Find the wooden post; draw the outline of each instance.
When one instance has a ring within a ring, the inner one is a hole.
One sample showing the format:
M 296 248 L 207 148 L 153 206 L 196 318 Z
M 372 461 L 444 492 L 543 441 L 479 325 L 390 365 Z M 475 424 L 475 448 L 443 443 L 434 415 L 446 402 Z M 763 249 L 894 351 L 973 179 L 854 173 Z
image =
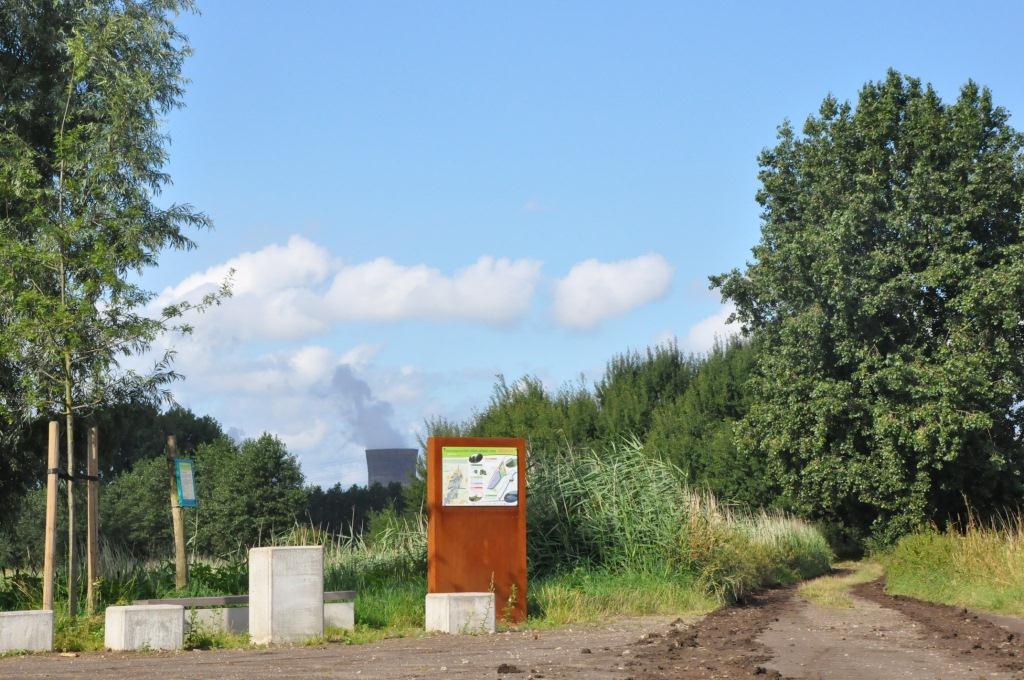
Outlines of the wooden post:
M 182 512 L 178 499 L 176 478 L 174 466 L 174 460 L 177 456 L 176 439 L 174 435 L 169 435 L 167 441 L 167 462 L 170 484 L 170 499 L 173 525 L 175 548 L 176 580 L 176 588 L 180 590 L 185 588 L 187 584 L 187 566 L 185 548 L 184 526 Z
M 65 428 L 67 471 L 66 486 L 67 490 L 68 532 L 67 560 L 68 568 L 67 583 L 69 615 L 73 618 L 78 615 L 77 590 L 77 563 L 75 547 L 75 518 L 74 495 L 74 477 L 75 473 L 74 460 L 74 435 L 73 420 L 71 415 L 67 415 Z
M 54 565 L 56 546 L 56 512 L 58 485 L 59 443 L 59 425 L 57 421 L 50 421 L 48 438 L 47 475 L 43 580 L 43 610 L 53 610 L 54 580 Z
M 91 427 L 88 432 L 87 460 L 87 610 L 90 615 L 96 612 L 96 587 L 99 576 L 99 543 L 98 472 L 98 431 L 97 427 Z

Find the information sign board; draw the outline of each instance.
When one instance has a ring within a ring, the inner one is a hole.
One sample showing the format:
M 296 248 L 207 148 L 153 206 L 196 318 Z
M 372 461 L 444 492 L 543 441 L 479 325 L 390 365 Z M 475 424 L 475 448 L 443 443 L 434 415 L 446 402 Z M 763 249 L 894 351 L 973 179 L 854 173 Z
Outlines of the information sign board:
M 182 458 L 178 458 L 174 459 L 175 475 L 177 484 L 178 502 L 180 507 L 188 507 L 192 508 L 197 507 L 197 501 L 195 489 L 194 472 L 194 464 L 192 459 Z
M 526 618 L 526 444 L 522 438 L 486 438 L 430 437 L 427 450 L 428 568 L 427 593 L 495 592 L 496 619 L 520 622 Z
M 518 449 L 513 447 L 444 446 L 442 450 L 443 506 L 498 506 L 505 507 L 518 505 Z

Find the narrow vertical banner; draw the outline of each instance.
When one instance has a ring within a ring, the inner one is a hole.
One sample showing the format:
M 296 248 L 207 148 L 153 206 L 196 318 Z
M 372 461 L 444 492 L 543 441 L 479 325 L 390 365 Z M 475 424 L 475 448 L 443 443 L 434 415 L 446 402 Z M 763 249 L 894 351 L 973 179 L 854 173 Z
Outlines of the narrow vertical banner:
M 87 584 L 86 605 L 88 614 L 96 613 L 96 590 L 99 577 L 99 524 L 98 471 L 98 430 L 95 426 L 88 429 L 87 454 Z
M 184 524 L 182 510 L 179 502 L 177 476 L 175 468 L 175 461 L 177 454 L 176 437 L 170 434 L 167 439 L 166 456 L 170 487 L 170 499 L 175 547 L 176 588 L 180 590 L 186 588 L 188 579 L 185 546 Z
M 178 502 L 180 508 L 197 508 L 197 501 L 195 485 L 194 460 L 186 458 L 177 458 L 174 460 Z
M 428 540 L 428 593 L 454 593 L 493 592 L 495 597 L 495 620 L 516 623 L 526 618 L 526 461 L 525 440 L 515 438 L 448 438 L 433 437 L 428 440 L 427 464 Z
M 59 464 L 59 425 L 57 421 L 50 421 L 48 435 L 47 476 L 44 553 L 42 610 L 53 610 L 55 560 L 56 542 L 56 522 Z

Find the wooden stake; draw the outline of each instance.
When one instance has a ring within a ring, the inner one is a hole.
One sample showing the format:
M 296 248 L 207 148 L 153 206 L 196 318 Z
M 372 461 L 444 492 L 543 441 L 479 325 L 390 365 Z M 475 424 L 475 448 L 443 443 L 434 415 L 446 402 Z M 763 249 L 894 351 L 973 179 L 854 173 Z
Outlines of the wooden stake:
M 58 483 L 59 448 L 59 425 L 57 421 L 50 421 L 48 437 L 47 476 L 44 553 L 43 582 L 43 610 L 53 610 L 54 582 L 54 565 L 56 546 L 56 519 Z
M 167 462 L 170 484 L 170 497 L 175 547 L 176 581 L 176 588 L 180 590 L 185 588 L 187 584 L 187 568 L 183 517 L 181 508 L 178 501 L 177 486 L 174 465 L 174 460 L 177 456 L 176 439 L 174 435 L 169 435 L 167 441 Z
M 66 415 L 66 428 L 65 435 L 66 443 L 67 479 L 68 539 L 67 553 L 68 569 L 67 582 L 68 598 L 68 612 L 72 618 L 77 617 L 78 612 L 77 599 L 77 564 L 75 546 L 74 472 L 74 425 L 72 416 L 69 411 Z
M 97 427 L 91 427 L 88 432 L 87 459 L 87 603 L 87 610 L 90 615 L 96 612 L 96 587 L 99 576 L 99 528 L 98 469 L 98 431 Z

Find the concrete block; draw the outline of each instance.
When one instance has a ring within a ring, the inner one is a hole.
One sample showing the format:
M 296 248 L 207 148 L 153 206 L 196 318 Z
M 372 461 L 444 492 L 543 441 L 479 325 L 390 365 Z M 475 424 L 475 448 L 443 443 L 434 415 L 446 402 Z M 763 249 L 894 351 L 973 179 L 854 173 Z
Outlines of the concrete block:
M 49 610 L 36 610 L 34 611 L 16 611 L 0 613 L 0 653 L 16 651 L 52 651 L 53 645 L 53 612 Z
M 432 593 L 426 595 L 426 628 L 427 632 L 436 631 L 453 634 L 480 633 L 495 633 L 495 595 L 489 592 L 466 592 L 464 593 Z
M 301 642 L 311 638 L 323 636 L 324 623 L 323 546 L 292 546 L 284 547 L 252 548 L 249 552 L 249 630 L 252 642 L 257 644 Z
M 112 651 L 127 651 L 147 649 L 156 650 L 176 650 L 182 648 L 184 635 L 184 607 L 180 605 L 132 605 L 107 607 L 105 614 L 105 646 Z
M 348 630 L 353 630 L 355 622 L 354 615 L 354 602 L 333 602 L 331 603 L 324 603 L 324 626 L 338 628 Z
M 249 607 L 219 607 L 217 608 L 198 608 L 190 609 L 185 612 L 186 631 L 194 624 L 199 628 L 204 630 L 237 634 L 247 633 L 249 629 Z

